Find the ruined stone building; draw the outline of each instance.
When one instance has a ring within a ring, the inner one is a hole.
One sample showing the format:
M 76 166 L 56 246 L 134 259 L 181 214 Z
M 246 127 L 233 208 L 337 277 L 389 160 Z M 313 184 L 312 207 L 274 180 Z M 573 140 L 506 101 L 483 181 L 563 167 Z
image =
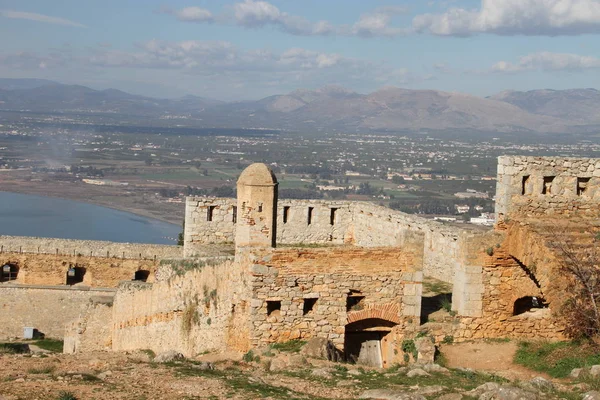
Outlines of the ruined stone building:
M 279 200 L 277 178 L 265 164 L 250 165 L 238 179 L 237 199 L 191 197 L 187 199 L 183 249 L 173 246 L 142 246 L 19 238 L 1 238 L 3 262 L 19 271 L 15 279 L 0 284 L 0 302 L 5 312 L 0 318 L 0 337 L 18 336 L 24 326 L 32 326 L 50 335 L 65 335 L 65 351 L 152 349 L 156 352 L 175 349 L 189 356 L 206 351 L 238 350 L 243 352 L 275 342 L 318 337 L 327 339 L 350 359 L 386 367 L 403 361 L 401 342 L 424 330 L 438 342 L 450 337 L 457 341 L 474 338 L 562 338 L 564 330 L 556 316 L 567 283 L 559 274 L 560 256 L 552 245 L 552 227 L 560 227 L 561 232 L 583 246 L 592 244 L 600 228 L 600 159 L 521 157 L 499 157 L 496 200 L 497 226 L 493 229 L 444 224 L 365 202 L 306 200 Z M 431 299 L 423 297 L 423 277 L 435 278 L 452 286 L 451 313 L 441 321 L 428 321 L 424 310 Z M 66 286 L 69 270 L 75 266 L 86 269 L 80 283 Z M 27 299 L 43 301 L 45 311 L 33 310 Z

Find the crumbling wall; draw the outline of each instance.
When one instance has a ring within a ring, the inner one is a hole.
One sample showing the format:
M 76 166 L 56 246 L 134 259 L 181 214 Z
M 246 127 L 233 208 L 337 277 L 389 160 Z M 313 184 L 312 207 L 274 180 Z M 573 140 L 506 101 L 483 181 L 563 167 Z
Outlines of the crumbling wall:
M 501 156 L 498 160 L 498 174 L 496 192 L 496 217 L 497 221 L 548 215 L 575 215 L 580 214 L 597 216 L 600 210 L 600 158 L 539 157 Z
M 206 265 L 202 267 L 185 269 L 186 264 L 178 267 L 181 275 L 174 275 L 170 279 L 152 284 L 132 282 L 121 284 L 115 298 L 112 317 L 112 349 L 118 351 L 141 349 L 150 349 L 158 353 L 169 350 L 176 350 L 187 356 L 194 356 L 204 351 L 230 349 L 245 351 L 249 347 L 247 321 L 250 295 L 246 293 L 248 276 L 244 274 L 241 265 L 230 261 L 226 261 L 216 265 Z
M 91 299 L 90 307 L 86 310 L 75 320 L 65 326 L 63 353 L 70 354 L 110 350 L 112 346 L 111 339 L 112 306 L 113 296 L 109 297 L 95 297 Z
M 422 274 L 415 266 L 421 262 L 417 255 L 394 248 L 363 249 L 359 248 L 306 249 L 300 248 L 280 248 L 263 255 L 257 255 L 252 270 L 253 297 L 250 310 L 253 333 L 251 340 L 253 346 L 302 338 L 321 337 L 326 338 L 342 349 L 344 345 L 345 328 L 348 323 L 373 318 L 394 322 L 398 329 L 394 330 L 395 340 L 401 341 L 404 327 L 419 323 Z M 363 299 L 355 304 L 349 302 L 348 297 Z M 269 308 L 279 305 L 276 312 Z M 312 303 L 310 310 L 305 307 Z
M 66 325 L 84 314 L 98 296 L 105 297 L 113 297 L 115 289 L 101 289 L 42 286 L 15 286 L 14 285 L 0 285 L 0 329 L 0 340 L 23 337 L 23 327 L 32 327 L 37 329 L 47 337 L 63 339 Z
M 144 270 L 149 272 L 148 281 L 152 281 L 159 262 L 152 259 L 139 259 L 94 257 L 74 255 L 53 254 L 12 253 L 2 252 L 0 256 L 0 265 L 10 264 L 19 268 L 17 279 L 11 282 L 16 284 L 39 285 L 65 285 L 67 281 L 67 271 L 72 267 L 77 267 L 85 269 L 83 280 L 79 285 L 95 287 L 116 287 L 120 281 L 134 279 L 136 270 Z

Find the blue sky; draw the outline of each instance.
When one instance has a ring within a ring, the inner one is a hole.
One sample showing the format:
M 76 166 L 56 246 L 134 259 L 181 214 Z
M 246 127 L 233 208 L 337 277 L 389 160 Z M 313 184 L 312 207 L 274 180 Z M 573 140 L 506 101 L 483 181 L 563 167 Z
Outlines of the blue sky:
M 53 79 L 64 83 L 85 85 L 100 89 L 112 87 L 140 94 L 162 97 L 173 97 L 190 94 L 228 100 L 254 99 L 302 88 L 315 88 L 335 83 L 360 92 L 370 92 L 386 86 L 466 92 L 484 97 L 503 90 L 559 89 L 585 87 L 600 88 L 600 0 L 444 0 L 440 1 L 326 0 L 272 0 L 196 1 L 112 0 L 95 1 L 0 0 L 0 77 Z

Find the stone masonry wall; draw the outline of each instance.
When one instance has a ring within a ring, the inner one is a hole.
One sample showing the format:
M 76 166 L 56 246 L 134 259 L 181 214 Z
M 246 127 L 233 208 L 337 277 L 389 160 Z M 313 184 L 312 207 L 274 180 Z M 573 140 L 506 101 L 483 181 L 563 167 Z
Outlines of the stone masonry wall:
M 373 318 L 381 319 L 397 323 L 399 329 L 394 332 L 393 345 L 400 346 L 404 326 L 418 324 L 420 311 L 422 273 L 414 267 L 422 261 L 414 254 L 395 248 L 366 249 L 350 247 L 325 249 L 280 248 L 264 255 L 258 255 L 252 270 L 252 283 L 253 298 L 250 305 L 250 316 L 254 334 L 251 338 L 252 345 L 257 346 L 294 339 L 317 337 L 327 338 L 340 348 L 344 347 L 345 328 L 348 323 Z M 349 310 L 347 300 L 349 294 L 364 296 L 363 300 Z M 269 305 L 279 301 L 280 310 L 269 313 Z M 314 302 L 312 309 L 307 311 L 304 304 L 308 300 Z
M 182 256 L 182 248 L 178 246 L 143 244 L 137 244 L 110 242 L 104 241 L 74 240 L 50 238 L 24 237 L 14 236 L 0 236 L 0 252 L 6 252 L 40 254 L 79 255 L 97 257 L 112 257 L 132 259 L 150 259 L 177 258 Z
M 0 340 L 6 340 L 12 338 L 23 338 L 23 327 L 33 327 L 46 335 L 46 337 L 62 339 L 65 331 L 65 326 L 86 312 L 98 298 L 113 297 L 115 289 L 100 289 L 42 286 L 22 286 L 0 285 Z
M 112 344 L 111 324 L 112 318 L 112 297 L 109 302 L 105 301 L 95 302 L 74 321 L 68 324 L 65 329 L 63 352 L 67 354 L 71 354 L 88 352 L 107 351 L 111 350 Z
M 116 351 L 123 351 L 139 349 L 150 349 L 157 353 L 169 350 L 176 350 L 187 356 L 193 356 L 204 351 L 228 349 L 245 351 L 249 348 L 247 315 L 249 310 L 250 296 L 247 292 L 249 276 L 243 273 L 240 264 L 229 261 L 220 264 L 191 270 L 184 274 L 174 276 L 168 280 L 150 284 L 134 282 L 122 283 L 115 298 L 112 317 L 112 348 Z
M 159 262 L 149 259 L 106 258 L 72 255 L 63 255 L 20 253 L 12 253 L 2 252 L 0 256 L 0 265 L 10 264 L 19 267 L 17 279 L 9 282 L 17 284 L 40 285 L 66 285 L 68 268 L 79 267 L 85 269 L 83 281 L 77 285 L 96 287 L 116 287 L 121 280 L 133 280 L 136 271 L 141 270 L 149 271 L 148 281 L 152 281 Z M 1 288 L 5 283 L 0 283 Z
M 422 254 L 424 274 L 448 282 L 453 282 L 454 274 L 458 266 L 458 254 L 462 243 L 460 238 L 465 230 L 386 208 L 366 202 L 308 200 L 280 200 L 278 204 L 277 218 L 277 243 L 282 244 L 329 244 L 334 245 L 349 244 L 364 247 L 399 246 L 410 246 L 412 250 Z M 186 216 L 185 252 L 187 256 L 194 254 L 204 243 L 226 241 L 234 237 L 235 225 L 232 221 L 232 210 L 236 203 L 234 199 L 188 198 Z M 208 204 L 217 205 L 214 213 L 224 212 L 222 217 L 216 217 L 210 222 L 206 220 Z M 310 225 L 308 221 L 309 208 L 312 208 Z
M 500 221 L 506 218 L 513 219 L 519 219 L 525 217 L 551 215 L 572 215 L 581 214 L 598 215 L 600 210 L 600 158 L 535 157 L 501 156 L 498 162 L 498 175 L 496 191 L 496 220 Z

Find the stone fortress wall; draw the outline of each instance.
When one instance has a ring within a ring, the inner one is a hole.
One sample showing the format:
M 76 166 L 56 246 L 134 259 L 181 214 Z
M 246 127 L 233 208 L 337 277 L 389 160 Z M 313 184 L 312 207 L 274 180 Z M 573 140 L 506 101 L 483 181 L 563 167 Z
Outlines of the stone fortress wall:
M 23 338 L 24 327 L 32 327 L 37 329 L 48 337 L 57 338 L 63 337 L 66 323 L 76 320 L 97 302 L 110 301 L 117 289 L 84 288 L 76 288 L 65 286 L 0 285 L 0 330 L 0 340 L 6 340 L 14 338 Z
M 99 295 L 112 298 L 120 281 L 139 279 L 152 282 L 160 262 L 163 258 L 182 258 L 182 247 L 171 246 L 90 241 L 6 236 L 0 236 L 0 266 L 9 265 L 12 271 L 10 281 L 3 273 L 0 280 L 0 307 L 5 311 L 0 318 L 0 340 L 23 336 L 23 327 L 33 327 L 50 337 L 63 337 L 65 325 L 86 313 Z M 72 267 L 77 269 L 77 279 L 69 282 L 68 272 Z
M 424 274 L 451 283 L 458 264 L 458 251 L 462 237 L 473 235 L 472 230 L 453 227 L 434 221 L 393 210 L 367 202 L 311 200 L 279 200 L 277 208 L 277 243 L 285 246 L 300 245 L 351 245 L 365 247 L 378 247 L 410 245 L 422 254 Z M 191 257 L 203 250 L 207 244 L 215 244 L 232 241 L 235 236 L 235 225 L 233 214 L 237 203 L 236 199 L 189 197 L 186 202 L 186 217 L 184 241 L 184 256 Z
M 531 217 L 585 214 L 592 215 L 598 215 L 600 208 L 600 159 L 585 158 L 501 156 L 498 160 L 498 172 L 496 192 L 496 217 L 497 221 Z

